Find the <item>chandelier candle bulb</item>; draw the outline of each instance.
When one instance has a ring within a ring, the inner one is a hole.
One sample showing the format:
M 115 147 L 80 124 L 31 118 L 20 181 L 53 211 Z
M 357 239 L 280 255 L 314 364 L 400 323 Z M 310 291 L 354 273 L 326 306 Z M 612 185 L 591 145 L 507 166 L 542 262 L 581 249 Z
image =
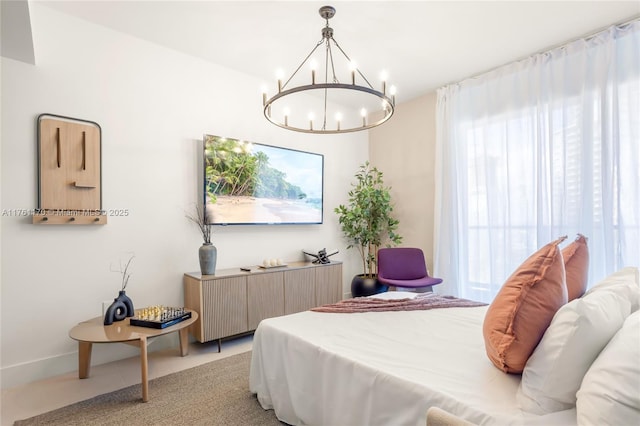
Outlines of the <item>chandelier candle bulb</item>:
M 278 92 L 279 94 L 282 90 L 282 80 L 284 77 L 284 71 L 280 68 L 276 70 L 276 76 L 277 82 Z
M 350 61 L 350 63 L 349 67 L 351 71 L 351 75 L 352 85 L 355 85 L 355 74 L 357 69 L 357 65 L 355 61 Z
M 285 125 L 288 125 L 288 118 L 290 114 L 290 111 L 288 107 L 285 107 L 283 110 L 284 121 Z

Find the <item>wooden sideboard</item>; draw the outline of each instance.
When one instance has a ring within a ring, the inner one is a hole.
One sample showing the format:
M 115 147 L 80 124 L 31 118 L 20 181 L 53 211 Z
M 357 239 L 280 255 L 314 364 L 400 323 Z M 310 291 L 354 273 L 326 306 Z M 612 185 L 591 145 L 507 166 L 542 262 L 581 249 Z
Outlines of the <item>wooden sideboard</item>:
M 316 264 L 308 262 L 293 262 L 284 267 L 264 269 L 257 266 L 251 268 L 251 272 L 243 271 L 238 268 L 218 270 L 215 275 L 203 275 L 199 273 L 185 273 L 184 278 L 184 302 L 186 308 L 195 310 L 199 315 L 198 319 L 190 328 L 190 332 L 199 342 L 218 341 L 218 351 L 222 338 L 253 331 L 263 319 L 309 310 L 314 307 L 339 301 L 342 297 L 342 263 Z

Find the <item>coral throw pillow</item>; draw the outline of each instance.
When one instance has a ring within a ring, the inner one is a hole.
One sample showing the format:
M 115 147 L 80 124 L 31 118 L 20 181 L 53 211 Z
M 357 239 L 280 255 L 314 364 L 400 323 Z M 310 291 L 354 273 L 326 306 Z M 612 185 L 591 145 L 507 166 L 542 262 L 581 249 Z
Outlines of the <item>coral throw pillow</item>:
M 587 244 L 587 238 L 579 233 L 577 239 L 565 247 L 562 251 L 565 266 L 566 276 L 566 281 L 568 296 L 568 301 L 576 299 L 582 296 L 586 292 L 587 285 L 589 262 L 589 254 Z
M 483 324 L 483 333 L 487 355 L 496 367 L 507 373 L 521 373 L 528 359 L 538 344 L 558 309 L 568 301 L 565 279 L 565 269 L 561 251 L 558 246 L 567 237 L 562 237 L 543 247 L 531 256 L 509 277 L 488 309 Z

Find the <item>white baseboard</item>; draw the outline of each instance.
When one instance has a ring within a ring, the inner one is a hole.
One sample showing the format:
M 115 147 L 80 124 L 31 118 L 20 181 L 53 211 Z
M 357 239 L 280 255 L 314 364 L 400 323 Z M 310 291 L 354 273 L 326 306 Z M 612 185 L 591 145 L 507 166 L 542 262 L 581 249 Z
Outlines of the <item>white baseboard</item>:
M 58 355 L 3 367 L 0 371 L 0 383 L 2 389 L 7 389 L 65 374 L 78 371 L 78 351 Z M 139 355 L 139 349 L 125 344 L 94 344 L 92 350 L 91 365 L 95 366 Z M 148 348 L 149 353 L 179 346 L 178 333 L 172 333 L 167 335 L 157 337 L 151 343 Z

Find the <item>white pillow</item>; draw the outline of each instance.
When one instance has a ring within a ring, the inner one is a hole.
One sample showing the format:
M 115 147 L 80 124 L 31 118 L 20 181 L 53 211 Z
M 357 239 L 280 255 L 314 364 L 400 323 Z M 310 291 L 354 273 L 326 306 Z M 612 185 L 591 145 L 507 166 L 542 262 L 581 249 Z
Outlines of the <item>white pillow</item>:
M 401 291 L 390 291 L 376 294 L 368 297 L 373 298 L 387 300 L 392 300 L 405 299 L 407 298 L 412 299 L 418 296 L 418 293 L 413 292 Z
M 581 425 L 640 425 L 640 310 L 629 316 L 619 331 L 611 340 L 594 362 L 586 374 L 577 394 L 577 423 Z
M 604 289 L 568 302 L 558 310 L 540 342 L 526 363 L 516 397 L 520 408 L 528 412 L 541 415 L 571 408 L 576 405 L 576 393 L 579 388 L 585 374 L 598 355 L 620 328 L 630 313 L 630 302 L 616 292 Z
M 637 311 L 640 307 L 640 270 L 636 267 L 627 267 L 621 269 L 602 280 L 587 291 L 583 297 L 589 294 L 606 289 L 612 290 L 622 295 L 631 302 L 631 312 Z

